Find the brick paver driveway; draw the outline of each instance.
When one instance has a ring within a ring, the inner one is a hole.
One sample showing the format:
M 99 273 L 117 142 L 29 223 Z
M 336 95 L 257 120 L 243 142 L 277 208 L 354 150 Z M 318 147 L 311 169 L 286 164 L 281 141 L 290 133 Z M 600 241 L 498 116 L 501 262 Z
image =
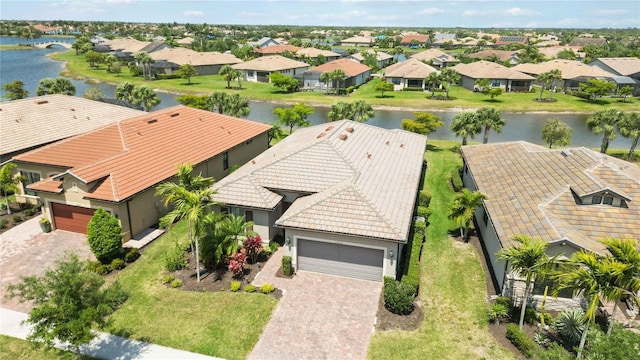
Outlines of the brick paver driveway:
M 249 358 L 258 360 L 271 359 L 365 359 L 375 320 L 382 283 L 350 279 L 301 271 L 291 280 L 278 279 L 274 281 L 279 288 L 284 288 L 284 294 Z M 263 271 L 268 271 L 268 265 Z
M 82 259 L 95 259 L 89 248 L 85 235 L 57 230 L 47 234 L 42 233 L 39 224 L 39 216 L 7 231 L 0 235 L 0 303 L 2 307 L 17 311 L 29 312 L 31 306 L 27 303 L 20 304 L 17 299 L 5 299 L 6 287 L 10 284 L 19 282 L 20 278 L 24 276 L 35 276 L 43 274 L 46 269 L 52 267 L 57 259 L 61 257 L 66 252 L 75 252 Z

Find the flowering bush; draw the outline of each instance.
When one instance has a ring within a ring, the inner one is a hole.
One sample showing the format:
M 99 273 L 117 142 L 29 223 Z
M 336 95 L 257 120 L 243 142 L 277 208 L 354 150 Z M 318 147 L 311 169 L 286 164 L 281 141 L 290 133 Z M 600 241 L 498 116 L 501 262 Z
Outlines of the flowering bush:
M 228 269 L 233 272 L 236 276 L 241 276 L 244 272 L 244 265 L 246 261 L 246 255 L 244 249 L 240 252 L 238 252 L 232 255 L 229 261 L 229 264 Z
M 252 263 L 256 262 L 259 255 L 263 250 L 262 240 L 259 235 L 255 236 L 249 234 L 244 242 L 244 248 L 247 254 L 250 258 Z

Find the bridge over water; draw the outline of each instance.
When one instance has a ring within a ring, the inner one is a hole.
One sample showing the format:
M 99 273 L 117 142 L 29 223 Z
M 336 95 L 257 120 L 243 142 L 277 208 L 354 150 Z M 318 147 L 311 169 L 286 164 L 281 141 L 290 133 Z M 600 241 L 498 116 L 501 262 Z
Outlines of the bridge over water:
M 50 48 L 54 46 L 61 46 L 67 49 L 71 49 L 73 42 L 74 41 L 54 40 L 52 41 L 39 42 L 35 43 L 19 44 L 21 46 L 27 46 L 41 48 Z

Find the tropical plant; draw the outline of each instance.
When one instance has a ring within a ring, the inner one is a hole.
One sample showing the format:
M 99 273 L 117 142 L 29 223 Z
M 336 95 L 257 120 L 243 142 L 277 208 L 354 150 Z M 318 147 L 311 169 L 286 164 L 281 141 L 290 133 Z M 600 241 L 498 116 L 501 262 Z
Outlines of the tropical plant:
M 549 148 L 551 149 L 553 145 L 564 146 L 568 146 L 571 142 L 571 138 L 573 133 L 573 129 L 567 124 L 561 121 L 557 118 L 552 119 L 548 119 L 545 123 L 542 129 L 542 138 L 545 142 L 549 144 Z
M 236 93 L 231 95 L 227 96 L 224 107 L 225 114 L 236 117 L 248 116 L 250 112 L 250 107 L 248 98 L 239 94 L 240 93 Z
M 436 131 L 440 127 L 444 126 L 444 122 L 441 121 L 439 116 L 436 116 L 435 114 L 427 112 L 414 112 L 415 120 L 411 119 L 403 119 L 401 123 L 402 129 L 423 135 L 427 135 Z
M 0 167 L 0 189 L 1 193 L 4 198 L 6 206 L 7 214 L 11 215 L 11 209 L 9 205 L 9 193 L 14 193 L 18 191 L 18 184 L 19 184 L 27 179 L 24 176 L 20 175 L 13 176 L 13 172 L 17 167 L 16 163 L 9 162 Z
M 54 79 L 50 78 L 45 78 L 40 81 L 37 88 L 37 95 L 39 96 L 51 94 L 75 95 L 76 89 L 74 85 L 67 78 L 59 77 Z
M 616 139 L 616 134 L 615 129 L 618 123 L 622 121 L 625 117 L 624 113 L 614 108 L 609 108 L 609 109 L 597 111 L 597 112 L 587 119 L 587 128 L 595 134 L 603 134 L 600 150 L 601 153 L 605 154 L 609 146 L 610 141 Z
M 243 247 L 246 251 L 247 256 L 249 257 L 252 263 L 256 263 L 257 259 L 260 254 L 264 249 L 260 235 L 252 235 L 248 235 L 243 243 Z
M 280 119 L 275 123 L 279 126 L 288 126 L 290 135 L 293 131 L 294 126 L 299 128 L 302 127 L 306 127 L 310 125 L 310 123 L 307 119 L 309 115 L 313 114 L 314 108 L 306 105 L 302 103 L 299 103 L 287 108 L 275 108 L 273 112 Z
M 562 80 L 562 74 L 561 70 L 557 69 L 553 69 L 548 72 L 549 76 L 549 80 L 551 81 L 551 85 L 550 87 L 551 91 L 549 93 L 549 98 L 552 98 L 553 91 L 555 91 L 555 85 L 556 81 L 558 81 Z
M 353 121 L 360 122 L 362 123 L 367 121 L 375 116 L 375 113 L 371 105 L 364 100 L 356 100 L 352 105 L 353 117 Z
M 9 100 L 16 100 L 25 98 L 29 96 L 29 91 L 24 89 L 24 84 L 21 80 L 16 80 L 11 82 L 3 84 L 2 89 L 4 92 L 3 97 Z
M 456 136 L 462 137 L 462 146 L 467 145 L 467 139 L 469 138 L 474 139 L 476 135 L 482 131 L 482 124 L 478 121 L 476 113 L 472 112 L 462 112 L 461 114 L 455 115 L 451 124 L 450 128 Z
M 228 267 L 229 271 L 232 271 L 236 277 L 243 275 L 244 271 L 244 266 L 246 262 L 246 255 L 245 253 L 241 251 L 242 252 L 237 252 L 233 254 L 229 260 L 229 264 Z
M 449 100 L 449 92 L 451 84 L 460 80 L 460 76 L 456 70 L 450 67 L 445 67 L 447 68 L 442 69 L 440 74 L 442 81 L 442 82 L 447 83 L 445 97 L 445 99 Z
M 154 106 L 158 105 L 161 101 L 160 97 L 148 86 L 142 85 L 143 86 L 136 87 L 133 92 L 133 104 L 138 105 L 143 104 L 145 111 L 149 112 Z
M 488 197 L 478 191 L 471 192 L 468 188 L 463 188 L 461 192 L 457 193 L 451 205 L 450 210 L 448 215 L 449 219 L 454 220 L 460 229 L 460 234 L 466 242 L 468 238 L 468 233 L 473 220 L 473 215 L 477 207 L 482 206 L 484 200 Z
M 542 100 L 542 96 L 544 91 L 549 84 L 551 80 L 551 76 L 549 72 L 544 72 L 537 75 L 536 80 L 540 85 L 540 92 L 537 100 L 540 101 Z
M 225 248 L 226 255 L 231 255 L 239 251 L 240 243 L 240 239 L 254 233 L 247 230 L 255 224 L 251 221 L 245 221 L 245 216 L 238 216 L 234 214 L 230 214 L 223 220 L 221 225 L 223 233 L 226 235 Z
M 134 100 L 134 92 L 135 88 L 136 88 L 134 84 L 130 82 L 124 82 L 116 87 L 115 94 L 116 99 L 128 102 L 128 103 L 133 104 Z
M 182 64 L 176 72 L 176 75 L 180 76 L 182 78 L 187 79 L 189 85 L 191 84 L 190 80 L 192 76 L 194 76 L 198 75 L 198 74 L 194 66 L 190 64 Z
M 432 72 L 428 74 L 428 75 L 425 79 L 425 83 L 428 84 L 431 91 L 432 92 L 431 97 L 435 96 L 435 91 L 437 87 L 438 87 L 442 80 L 442 77 L 436 72 Z
M 394 84 L 386 81 L 387 80 L 380 80 L 376 85 L 374 90 L 381 93 L 381 98 L 384 98 L 384 93 L 386 92 L 393 91 L 394 89 Z
M 491 305 L 488 311 L 488 317 L 491 322 L 495 322 L 498 326 L 502 320 L 506 320 L 510 317 L 509 312 L 510 314 L 509 308 L 503 304 L 497 303 Z
M 107 264 L 119 256 L 122 248 L 122 228 L 117 218 L 113 215 L 102 208 L 97 208 L 87 226 L 87 240 L 91 250 L 97 260 L 104 264 Z
M 141 66 L 143 70 L 143 78 L 148 79 L 146 78 L 151 79 L 152 78 L 151 69 L 151 64 L 155 62 L 156 61 L 152 58 L 151 58 L 149 54 L 145 52 L 138 52 L 134 57 L 139 66 Z M 147 69 L 146 73 L 145 69 Z
M 572 310 L 566 310 L 560 313 L 553 324 L 553 328 L 557 331 L 561 338 L 570 345 L 575 345 L 579 343 L 582 334 L 585 329 L 584 316 L 584 312 L 578 309 L 574 309 Z
M 337 121 L 345 119 L 351 119 L 353 116 L 353 103 L 349 103 L 341 101 L 331 105 L 331 108 L 327 115 L 329 121 Z
M 502 132 L 502 127 L 506 125 L 506 121 L 501 117 L 501 111 L 493 107 L 484 107 L 479 109 L 475 113 L 476 118 L 484 127 L 484 131 L 483 144 L 488 143 L 489 131 L 493 130 L 498 133 Z
M 235 73 L 235 69 L 234 69 L 229 65 L 223 65 L 218 72 L 218 75 L 222 76 L 222 77 L 227 83 L 227 88 L 231 88 L 230 84 L 232 80 L 234 80 Z
M 618 95 L 621 96 L 622 96 L 622 102 L 625 103 L 628 96 L 632 94 L 633 90 L 634 89 L 630 86 L 624 86 L 618 90 Z
M 506 261 L 512 273 L 525 280 L 525 287 L 521 304 L 521 311 L 519 323 L 520 330 L 523 326 L 531 285 L 537 281 L 542 280 L 548 272 L 557 257 L 549 257 L 546 252 L 548 244 L 540 239 L 533 239 L 524 235 L 517 235 L 512 240 L 520 245 L 507 247 L 502 249 L 496 253 L 498 259 Z
M 602 79 L 589 79 L 584 83 L 580 83 L 580 90 L 585 93 L 589 94 L 589 101 L 596 101 L 597 97 L 609 95 L 610 93 L 614 91 L 616 86 L 615 83 Z
M 634 112 L 629 112 L 616 124 L 619 134 L 624 137 L 631 139 L 631 146 L 628 155 L 628 160 L 632 160 L 636 147 L 640 138 L 640 113 Z

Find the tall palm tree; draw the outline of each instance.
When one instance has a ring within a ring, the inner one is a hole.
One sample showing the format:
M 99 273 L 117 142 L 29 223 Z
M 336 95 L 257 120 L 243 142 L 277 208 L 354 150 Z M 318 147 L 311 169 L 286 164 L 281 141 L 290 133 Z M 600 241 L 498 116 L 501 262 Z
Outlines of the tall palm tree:
M 435 94 L 435 89 L 437 88 L 441 81 L 441 75 L 436 72 L 432 72 L 428 74 L 428 75 L 425 79 L 425 83 L 429 85 L 429 87 L 432 92 L 431 96 L 433 97 Z
M 623 120 L 625 116 L 623 112 L 611 107 L 610 109 L 602 110 L 598 111 L 593 115 L 587 119 L 587 126 L 589 130 L 596 134 L 603 133 L 603 138 L 601 144 L 600 152 L 605 154 L 608 148 L 610 141 L 615 139 L 616 135 L 615 128 L 617 124 Z
M 328 89 L 327 90 L 327 94 L 330 94 L 329 85 L 332 81 L 331 74 L 331 72 L 323 72 L 320 76 L 319 80 L 327 85 Z
M 240 93 L 236 93 L 231 95 L 226 98 L 225 109 L 225 114 L 236 117 L 240 117 L 249 115 L 250 111 L 249 101 L 246 97 L 239 94 Z
M 339 101 L 331 106 L 331 110 L 327 114 L 329 121 L 336 121 L 353 118 L 353 109 L 352 103 L 342 102 L 344 101 Z
M 536 83 L 537 81 L 540 85 L 540 92 L 538 97 L 538 101 L 542 101 L 542 95 L 548 84 L 551 79 L 551 75 L 547 72 L 544 72 L 539 74 L 536 78 Z
M 588 331 L 590 325 L 594 323 L 601 296 L 607 299 L 612 299 L 615 292 L 615 284 L 617 284 L 626 267 L 622 264 L 609 257 L 603 258 L 589 251 L 582 250 L 573 254 L 562 270 L 555 274 L 554 278 L 557 282 L 558 286 L 554 289 L 554 293 L 562 289 L 568 288 L 578 292 L 584 297 L 587 303 L 587 308 L 584 316 L 585 328 L 582 334 L 577 354 L 577 359 L 581 358 L 585 343 Z
M 484 128 L 483 144 L 488 143 L 489 131 L 493 129 L 495 132 L 499 133 L 502 131 L 502 127 L 506 125 L 506 121 L 501 117 L 501 112 L 493 107 L 485 107 L 478 109 L 475 113 L 477 119 Z
M 236 70 L 234 69 L 229 65 L 225 65 L 220 68 L 218 74 L 222 76 L 225 81 L 227 81 L 227 88 L 230 88 L 230 82 L 235 79 L 234 78 Z
M 480 123 L 477 118 L 476 114 L 472 112 L 463 112 L 454 116 L 454 117 L 450 127 L 456 136 L 462 137 L 462 146 L 467 145 L 467 138 L 474 139 L 476 135 L 482 131 L 482 127 Z
M 129 103 L 133 104 L 134 98 L 134 92 L 135 86 L 133 83 L 129 82 L 125 82 L 119 85 L 118 85 L 115 91 L 115 95 L 116 99 L 125 101 Z
M 556 81 L 562 80 L 562 74 L 561 70 L 557 69 L 553 69 L 548 72 L 551 83 L 550 89 L 553 90 L 555 87 Z M 553 91 L 549 91 L 549 96 L 551 99 L 553 92 Z
M 450 87 L 452 83 L 457 81 L 461 77 L 460 76 L 456 70 L 452 68 L 448 67 L 445 67 L 447 68 L 442 69 L 440 74 L 442 81 L 447 83 L 445 98 L 445 99 L 449 100 L 449 93 Z
M 356 100 L 352 105 L 352 109 L 354 113 L 353 120 L 359 122 L 366 122 L 370 118 L 374 117 L 375 113 L 371 105 L 364 100 Z
M 346 76 L 345 72 L 341 69 L 336 69 L 331 72 L 331 80 L 337 84 L 336 88 L 335 89 L 337 96 L 340 92 L 340 88 L 341 90 L 340 84 L 344 82 L 346 78 Z
M 254 225 L 253 221 L 246 222 L 244 216 L 237 216 L 233 214 L 229 214 L 225 219 L 222 224 L 222 229 L 226 234 L 228 240 L 226 250 L 227 251 L 226 255 L 231 255 L 238 251 L 240 244 L 239 240 L 243 237 L 252 233 L 252 231 L 246 230 Z
M 634 112 L 628 112 L 622 120 L 617 123 L 617 127 L 619 132 L 621 136 L 631 138 L 631 146 L 628 155 L 628 160 L 631 161 L 633 157 L 634 152 L 640 138 L 640 113 Z
M 149 87 L 144 85 L 135 88 L 133 94 L 133 104 L 138 105 L 142 104 L 148 113 L 151 109 L 151 108 L 159 104 L 161 101 L 160 97 Z
M 150 64 L 155 62 L 156 61 L 152 59 L 148 53 L 144 52 L 138 52 L 134 57 L 138 64 L 142 67 L 143 73 L 143 78 L 147 78 L 151 79 L 151 69 Z M 147 69 L 147 71 L 145 74 L 145 69 Z
M 483 201 L 487 199 L 487 196 L 478 191 L 472 192 L 468 188 L 463 188 L 461 192 L 457 193 L 451 206 L 448 217 L 456 222 L 460 229 L 460 233 L 464 240 L 467 242 L 469 230 L 471 226 L 475 209 L 481 206 Z
M 210 111 L 214 112 L 216 111 L 220 114 L 225 114 L 225 107 L 227 103 L 227 99 L 229 95 L 226 93 L 217 91 L 212 93 L 208 96 L 206 101 Z
M 519 244 L 518 246 L 507 247 L 502 249 L 496 253 L 499 260 L 504 260 L 508 262 L 510 270 L 518 276 L 525 279 L 525 287 L 522 298 L 520 319 L 519 324 L 520 330 L 523 327 L 526 308 L 532 283 L 543 278 L 549 270 L 551 266 L 557 257 L 550 258 L 546 253 L 548 244 L 540 239 L 533 239 L 524 235 L 519 235 L 511 239 Z
M 242 89 L 241 81 L 242 81 L 244 73 L 242 71 L 238 70 L 234 70 L 233 77 L 237 80 L 238 84 L 238 88 L 239 90 Z

